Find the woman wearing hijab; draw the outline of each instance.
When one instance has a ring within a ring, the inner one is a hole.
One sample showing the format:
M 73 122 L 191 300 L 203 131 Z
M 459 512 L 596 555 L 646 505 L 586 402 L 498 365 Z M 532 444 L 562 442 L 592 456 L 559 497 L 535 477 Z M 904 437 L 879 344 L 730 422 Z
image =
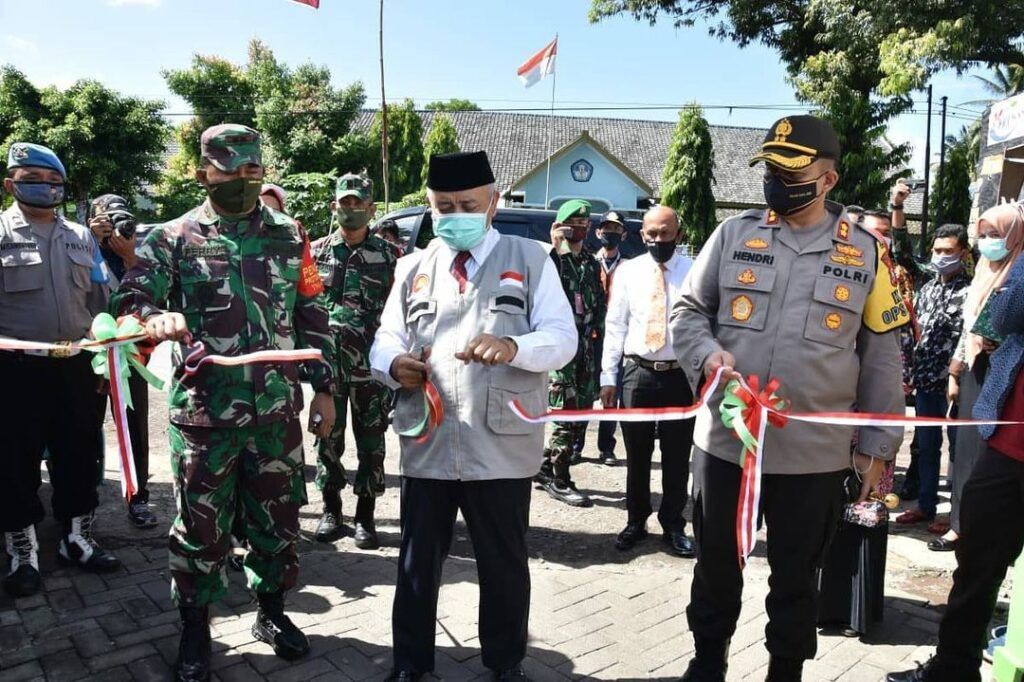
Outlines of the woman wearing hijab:
M 985 211 L 978 221 L 978 244 L 981 255 L 965 301 L 963 332 L 949 372 L 949 398 L 959 402 L 959 414 L 966 417 L 971 414 L 987 373 L 990 353 L 995 351 L 999 344 L 989 339 L 985 339 L 972 331 L 991 294 L 1002 285 L 1010 268 L 1024 245 L 1024 218 L 1019 204 L 1004 204 Z M 963 489 L 984 446 L 977 427 L 958 428 L 956 440 L 956 458 L 952 465 L 952 488 L 950 528 L 943 536 L 928 545 L 938 551 L 954 549 L 961 533 L 960 512 Z

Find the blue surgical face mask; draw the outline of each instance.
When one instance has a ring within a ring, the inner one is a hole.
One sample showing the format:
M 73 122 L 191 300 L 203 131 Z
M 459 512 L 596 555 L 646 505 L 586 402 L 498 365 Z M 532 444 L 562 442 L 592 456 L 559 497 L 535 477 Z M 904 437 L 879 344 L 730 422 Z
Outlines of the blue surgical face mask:
M 455 251 L 467 251 L 475 247 L 484 239 L 488 226 L 488 213 L 453 213 L 452 214 L 434 215 L 434 234 Z
M 960 256 L 956 255 L 932 255 L 931 264 L 938 274 L 943 275 L 950 275 L 959 271 L 962 266 L 962 261 Z
M 1006 238 L 983 237 L 978 240 L 978 247 L 980 252 L 983 257 L 992 262 L 998 262 L 1004 260 L 1007 256 L 1009 252 L 1006 246 Z
M 37 208 L 53 208 L 64 202 L 64 184 L 58 183 L 15 181 L 13 185 L 13 193 L 16 200 L 25 205 Z

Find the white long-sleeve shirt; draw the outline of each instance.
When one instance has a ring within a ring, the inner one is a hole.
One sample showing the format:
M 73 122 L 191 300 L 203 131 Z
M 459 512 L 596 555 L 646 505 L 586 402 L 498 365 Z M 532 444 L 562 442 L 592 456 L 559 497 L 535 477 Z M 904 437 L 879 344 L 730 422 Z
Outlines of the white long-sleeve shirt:
M 561 368 L 575 356 L 578 340 L 572 313 L 554 263 L 549 258 L 544 266 L 541 278 L 533 294 L 533 306 L 530 312 L 530 333 L 513 337 L 519 350 L 510 365 L 523 370 L 541 373 Z M 405 319 L 402 310 L 402 302 L 396 294 L 398 287 L 394 287 L 382 313 L 381 324 L 370 352 L 370 364 L 375 377 L 393 388 L 400 386 L 390 374 L 391 365 L 397 356 L 410 351 Z M 484 240 L 470 251 L 471 256 L 466 262 L 467 278 L 471 279 L 493 250 L 501 237 L 498 231 L 492 228 L 487 231 Z M 401 281 L 408 271 L 417 266 L 421 252 L 416 252 L 399 259 L 396 268 L 396 281 Z M 455 277 L 436 283 L 440 295 L 458 296 L 458 285 Z M 450 270 L 457 252 L 449 248 L 446 252 L 445 270 Z
M 617 269 L 611 292 L 606 320 L 600 382 L 602 386 L 616 386 L 622 355 L 633 355 L 654 361 L 676 361 L 672 346 L 671 326 L 667 321 L 674 302 L 679 296 L 683 282 L 692 265 L 692 259 L 677 253 L 666 263 L 665 280 L 667 298 L 665 306 L 666 324 L 666 344 L 653 353 L 646 346 L 646 334 L 658 263 L 647 253 L 621 263 Z

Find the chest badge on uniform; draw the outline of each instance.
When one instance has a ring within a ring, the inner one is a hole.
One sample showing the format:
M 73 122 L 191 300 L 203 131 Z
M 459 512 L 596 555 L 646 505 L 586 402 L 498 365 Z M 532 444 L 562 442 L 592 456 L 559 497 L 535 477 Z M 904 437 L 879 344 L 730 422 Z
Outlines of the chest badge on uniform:
M 744 295 L 741 295 L 734 298 L 731 304 L 731 315 L 733 319 L 742 322 L 748 321 L 754 312 L 754 304 L 750 298 Z
M 840 253 L 832 253 L 829 257 L 831 261 L 842 265 L 857 267 L 863 267 L 865 264 L 863 260 Z
M 412 293 L 415 294 L 425 290 L 429 286 L 430 278 L 428 274 L 419 274 L 414 278 L 412 286 Z
M 842 315 L 837 312 L 831 312 L 826 314 L 823 320 L 823 325 L 828 329 L 834 331 L 839 329 L 842 324 Z
M 851 295 L 850 290 L 847 286 L 843 285 L 837 285 L 834 290 L 834 297 L 837 301 L 841 302 L 845 302 L 849 301 Z
M 737 278 L 738 282 L 745 285 L 751 285 L 755 284 L 758 280 L 757 276 L 752 269 L 748 268 L 740 273 Z
M 850 225 L 845 221 L 840 221 L 837 230 L 837 236 L 840 240 L 847 241 L 849 240 L 850 232 Z
M 752 249 L 759 250 L 767 249 L 769 247 L 769 243 L 765 240 L 760 238 L 756 238 L 748 240 L 744 243 L 744 247 Z
M 862 258 L 864 254 L 862 250 L 851 245 L 839 243 L 834 247 L 837 252 L 844 255 L 856 258 Z

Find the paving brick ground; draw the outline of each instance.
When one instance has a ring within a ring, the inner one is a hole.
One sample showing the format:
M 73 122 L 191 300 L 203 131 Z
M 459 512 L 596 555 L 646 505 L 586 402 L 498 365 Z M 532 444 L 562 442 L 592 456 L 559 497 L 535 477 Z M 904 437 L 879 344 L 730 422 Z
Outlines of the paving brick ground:
M 624 469 L 597 465 L 592 432 L 586 462 L 573 470 L 580 487 L 595 497 L 593 509 L 574 509 L 558 504 L 539 491 L 534 493 L 530 537 L 533 586 L 530 647 L 525 667 L 533 679 L 677 679 L 694 648 L 684 620 L 693 563 L 666 555 L 656 534 L 629 555 L 615 551 L 611 541 L 624 523 Z M 153 394 L 152 498 L 162 526 L 144 533 L 128 526 L 118 495 L 114 462 L 108 462 L 98 534 L 104 545 L 116 550 L 125 567 L 114 575 L 96 576 L 57 567 L 53 559 L 58 529 L 50 518 L 40 526 L 44 588 L 39 595 L 14 601 L 0 595 L 0 680 L 165 680 L 175 655 L 179 630 L 177 613 L 169 599 L 166 534 L 173 506 L 166 452 L 166 412 L 161 394 Z M 396 442 L 389 438 L 388 492 L 380 503 L 378 524 L 384 548 L 369 553 L 354 548 L 350 535 L 329 546 L 311 540 L 320 505 L 312 482 L 312 467 L 307 467 L 311 504 L 302 511 L 301 587 L 288 596 L 289 611 L 311 639 L 312 655 L 296 664 L 282 661 L 249 634 L 255 608 L 240 575 L 232 574 L 229 596 L 213 610 L 215 675 L 218 680 L 380 680 L 390 667 L 390 621 L 397 553 Z M 822 634 L 817 658 L 806 665 L 804 680 L 878 681 L 884 673 L 926 659 L 934 642 L 953 564 L 953 557 L 925 551 L 926 533 L 894 532 L 890 542 L 885 621 L 867 641 Z M 471 546 L 460 521 L 441 593 L 437 627 L 437 676 L 445 680 L 487 679 L 480 660 L 477 633 L 477 584 Z M 763 680 L 768 657 L 763 645 L 767 567 L 762 556 L 755 556 L 746 571 L 746 592 L 739 628 L 733 639 L 729 681 Z M 354 510 L 354 499 L 345 497 L 346 511 Z

